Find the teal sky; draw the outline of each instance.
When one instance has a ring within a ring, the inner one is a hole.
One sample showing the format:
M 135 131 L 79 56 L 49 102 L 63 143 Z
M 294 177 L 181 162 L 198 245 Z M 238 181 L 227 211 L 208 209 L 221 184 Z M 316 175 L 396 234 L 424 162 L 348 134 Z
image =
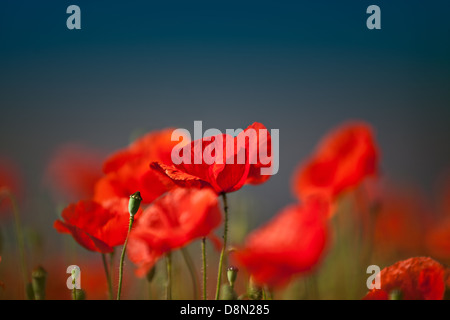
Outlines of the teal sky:
M 435 180 L 450 165 L 450 25 L 448 1 L 207 1 L 15 1 L 2 1 L 0 8 L 0 152 L 14 159 L 23 167 L 32 192 L 38 193 L 44 166 L 53 149 L 66 141 L 80 141 L 109 152 L 126 145 L 133 132 L 174 126 L 193 130 L 194 120 L 203 120 L 203 128 L 241 128 L 257 121 L 280 131 L 280 171 L 265 186 L 245 188 L 250 195 L 261 200 L 262 215 L 269 216 L 293 200 L 289 190 L 290 177 L 296 165 L 310 153 L 317 142 L 329 129 L 349 119 L 364 119 L 374 126 L 383 154 L 383 171 L 395 179 L 420 185 L 430 193 Z M 75 3 L 81 7 L 82 30 L 66 29 L 66 7 Z M 373 3 L 381 7 L 382 30 L 368 30 L 366 8 Z

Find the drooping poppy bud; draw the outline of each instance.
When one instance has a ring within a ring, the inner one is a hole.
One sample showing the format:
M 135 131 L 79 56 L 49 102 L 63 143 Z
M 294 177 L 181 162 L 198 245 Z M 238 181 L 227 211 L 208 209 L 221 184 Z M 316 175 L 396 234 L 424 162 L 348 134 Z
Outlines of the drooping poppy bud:
M 32 287 L 34 295 L 34 299 L 37 300 L 45 300 L 45 292 L 46 284 L 47 272 L 40 266 L 37 267 L 37 268 L 33 270 L 32 275 Z
M 130 196 L 129 205 L 129 212 L 132 218 L 138 212 L 142 198 L 139 191 L 137 192 L 136 192 Z
M 227 271 L 227 279 L 228 277 L 229 284 L 231 288 L 234 288 L 234 284 L 237 277 L 238 270 L 239 269 L 233 266 L 230 266 Z

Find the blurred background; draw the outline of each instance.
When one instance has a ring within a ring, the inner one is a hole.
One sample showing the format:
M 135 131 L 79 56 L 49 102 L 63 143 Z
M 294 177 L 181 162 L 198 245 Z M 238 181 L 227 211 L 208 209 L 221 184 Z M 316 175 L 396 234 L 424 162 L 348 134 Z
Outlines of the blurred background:
M 363 119 L 373 126 L 382 154 L 381 165 L 383 173 L 396 181 L 420 188 L 429 198 L 434 196 L 440 176 L 448 170 L 450 163 L 450 18 L 450 3 L 446 1 L 272 1 L 50 1 L 4 0 L 0 5 L 0 155 L 10 158 L 20 170 L 24 183 L 21 205 L 23 223 L 40 242 L 41 256 L 50 257 L 62 247 L 61 240 L 70 237 L 57 234 L 53 227 L 64 200 L 56 201 L 44 183 L 45 169 L 56 149 L 69 142 L 81 143 L 104 156 L 127 145 L 135 137 L 148 131 L 168 127 L 186 128 L 192 132 L 194 120 L 202 120 L 204 129 L 244 128 L 256 121 L 280 132 L 280 171 L 266 183 L 257 187 L 248 186 L 228 198 L 237 205 L 245 198 L 246 205 L 251 207 L 251 228 L 256 227 L 271 217 L 281 208 L 294 200 L 290 185 L 294 170 L 312 151 L 322 136 L 332 128 L 350 119 Z M 68 30 L 66 8 L 74 3 L 81 8 L 81 30 Z M 368 30 L 366 8 L 375 3 L 381 8 L 381 30 Z M 13 224 L 7 223 L 4 233 L 13 240 Z

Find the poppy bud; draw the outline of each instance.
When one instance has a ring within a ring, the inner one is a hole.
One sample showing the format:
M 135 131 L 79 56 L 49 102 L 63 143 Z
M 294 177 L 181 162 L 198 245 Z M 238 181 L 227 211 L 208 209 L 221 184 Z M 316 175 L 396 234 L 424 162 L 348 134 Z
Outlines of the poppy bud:
M 221 300 L 237 300 L 238 298 L 237 294 L 231 286 L 227 284 L 224 284 L 221 288 Z
M 250 279 L 247 291 L 248 298 L 251 300 L 262 300 L 263 295 L 262 292 L 262 288 L 255 283 L 251 277 L 250 278 Z
M 239 269 L 233 266 L 230 266 L 227 271 L 227 276 L 229 283 L 232 289 L 233 287 L 234 289 L 234 284 L 237 277 L 238 270 Z
M 138 212 L 142 198 L 139 191 L 130 196 L 129 205 L 129 212 L 132 218 Z
M 46 284 L 47 272 L 40 266 L 33 270 L 32 275 L 32 287 L 34 295 L 34 299 L 37 300 L 45 300 L 45 292 Z
M 392 290 L 389 294 L 389 300 L 403 300 L 403 294 L 401 290 L 399 289 L 396 289 Z

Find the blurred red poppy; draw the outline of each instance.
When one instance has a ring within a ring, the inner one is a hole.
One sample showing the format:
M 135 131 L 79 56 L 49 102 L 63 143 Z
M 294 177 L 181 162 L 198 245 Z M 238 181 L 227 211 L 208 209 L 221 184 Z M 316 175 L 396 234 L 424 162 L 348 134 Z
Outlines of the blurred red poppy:
M 149 168 L 149 164 L 153 161 L 159 161 L 163 163 L 171 164 L 171 153 L 177 142 L 171 141 L 171 137 L 173 129 L 166 129 L 159 131 L 151 132 L 133 142 L 130 146 L 115 153 L 106 160 L 103 166 L 103 170 L 106 175 L 99 180 L 95 188 L 95 194 L 94 199 L 100 202 L 117 197 L 123 197 L 127 198 L 137 190 L 139 190 L 143 199 L 144 204 L 150 203 L 155 199 L 167 191 L 170 183 L 169 178 L 164 183 L 161 176 Z
M 420 191 L 410 188 L 402 188 L 390 186 L 385 186 L 381 191 L 378 200 L 378 209 L 374 217 L 374 221 L 373 225 L 374 231 L 374 242 L 376 251 L 386 256 L 393 255 L 399 257 L 405 257 L 413 255 L 420 255 L 425 253 L 425 238 L 427 227 L 430 224 L 429 217 L 430 210 L 426 200 Z
M 45 177 L 45 183 L 49 185 L 54 193 L 59 196 L 63 196 L 67 201 L 75 201 L 79 199 L 84 199 L 91 198 L 94 193 L 94 186 L 97 181 L 102 175 L 101 167 L 103 160 L 103 155 L 100 151 L 75 143 L 69 143 L 61 146 L 54 152 L 47 167 Z
M 379 152 L 374 139 L 372 129 L 368 124 L 361 122 L 354 122 L 345 124 L 329 133 L 320 143 L 313 156 L 298 168 L 293 181 L 293 189 L 298 198 L 304 199 L 313 194 L 320 194 L 334 200 L 341 193 L 356 187 L 360 184 L 365 177 L 376 175 L 379 158 Z
M 447 263 L 450 263 L 450 192 L 450 175 L 447 175 L 439 193 L 439 202 L 437 215 L 433 224 L 428 231 L 426 244 L 429 251 L 434 257 L 438 258 Z
M 255 281 L 260 284 L 266 284 L 271 287 L 286 285 L 292 276 L 312 270 L 319 262 L 322 256 L 329 237 L 329 231 L 326 219 L 329 208 L 329 204 L 317 197 L 312 197 L 307 199 L 304 205 L 291 205 L 282 210 L 272 221 L 249 235 L 243 248 L 236 251 L 233 255 L 239 265 L 243 266 L 252 276 Z
M 221 215 L 216 194 L 210 190 L 202 190 L 177 188 L 154 201 L 142 214 L 130 236 L 127 250 L 128 258 L 138 266 L 136 273 L 139 276 L 144 276 L 151 268 L 160 256 L 170 251 L 184 246 L 196 239 L 210 235 L 212 231 L 220 225 L 221 221 Z
M 157 161 L 152 163 L 151 167 L 155 170 L 170 178 L 177 185 L 183 187 L 211 187 L 217 194 L 233 192 L 239 190 L 244 184 L 260 184 L 268 180 L 270 175 L 261 175 L 261 168 L 269 168 L 271 164 L 271 138 L 266 128 L 261 123 L 254 123 L 233 138 L 226 134 L 222 134 L 193 141 L 189 147 L 189 155 L 190 163 L 181 162 L 180 164 L 168 165 Z M 209 163 L 203 158 L 205 153 L 213 150 L 215 151 L 214 160 Z M 215 150 L 215 145 L 216 141 L 221 141 L 223 150 Z M 257 139 L 255 140 L 244 138 L 251 133 L 256 133 Z M 229 145 L 228 147 L 233 154 L 227 154 L 227 144 L 229 141 L 233 143 L 233 151 Z M 194 160 L 198 158 L 203 160 L 197 165 Z M 239 142 L 245 140 L 245 144 Z
M 4 157 L 0 157 L 0 194 L 2 191 L 9 192 L 16 197 L 21 197 L 22 191 L 22 181 L 20 171 L 13 161 L 8 158 Z M 10 200 L 6 195 L 0 195 L 0 213 L 12 212 Z
M 430 252 L 434 257 L 441 259 L 445 262 L 450 263 L 450 217 L 446 218 L 438 221 L 430 230 L 427 236 L 427 245 Z
M 381 289 L 373 289 L 363 298 L 366 300 L 378 299 L 382 298 L 386 299 L 393 290 L 400 290 L 402 299 L 407 300 L 440 300 L 443 298 L 445 289 L 445 269 L 439 262 L 427 257 L 417 257 L 398 262 L 393 265 L 383 269 L 380 274 Z
M 58 232 L 71 234 L 80 245 L 89 250 L 104 253 L 109 253 L 113 251 L 113 247 L 118 246 L 123 244 L 127 234 L 129 221 L 128 204 L 128 200 L 116 198 L 102 203 L 102 204 L 90 200 L 84 201 L 80 201 L 76 204 L 72 204 L 63 210 L 62 215 L 62 220 L 55 220 L 54 227 Z M 138 218 L 139 213 L 135 216 Z

